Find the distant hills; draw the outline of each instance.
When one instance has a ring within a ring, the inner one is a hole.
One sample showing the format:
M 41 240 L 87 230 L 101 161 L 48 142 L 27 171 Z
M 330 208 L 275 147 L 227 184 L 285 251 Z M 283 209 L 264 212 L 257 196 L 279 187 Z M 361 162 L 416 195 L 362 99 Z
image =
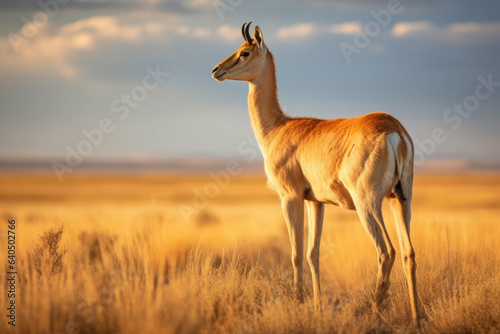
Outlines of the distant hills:
M 229 161 L 236 161 L 241 168 L 242 173 L 263 173 L 263 159 L 256 159 L 249 162 L 244 159 L 240 160 L 236 158 L 224 157 L 194 157 L 188 158 L 148 159 L 137 160 L 133 159 L 86 159 L 73 171 L 100 172 L 176 172 L 180 172 L 195 173 L 224 170 Z M 500 162 L 477 161 L 462 159 L 442 159 L 430 160 L 430 159 L 419 166 L 414 167 L 417 172 L 441 172 L 480 171 L 500 171 Z M 52 171 L 52 160 L 37 159 L 0 159 L 0 172 L 48 172 Z
M 201 158 L 150 159 L 142 159 L 138 160 L 132 159 L 86 159 L 73 170 L 78 171 L 90 171 L 143 172 L 151 171 L 160 172 L 204 172 L 221 170 L 225 169 L 228 161 L 236 161 L 242 169 L 242 172 L 258 173 L 263 172 L 263 161 L 260 159 L 250 162 L 231 158 Z M 0 171 L 20 172 L 25 171 L 53 171 L 52 163 L 57 160 L 31 159 L 0 159 Z M 64 163 L 60 158 L 57 162 Z

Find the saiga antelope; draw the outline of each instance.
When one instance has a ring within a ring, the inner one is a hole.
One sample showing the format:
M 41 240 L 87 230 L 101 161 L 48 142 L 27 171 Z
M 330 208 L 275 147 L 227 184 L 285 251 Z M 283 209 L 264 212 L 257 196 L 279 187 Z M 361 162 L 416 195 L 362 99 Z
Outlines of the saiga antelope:
M 295 118 L 287 116 L 280 107 L 277 96 L 277 86 L 274 60 L 265 43 L 261 30 L 255 25 L 253 41 L 249 33 L 249 25 L 243 24 L 242 31 L 245 41 L 236 52 L 218 64 L 212 71 L 212 77 L 218 81 L 227 79 L 249 81 L 248 104 L 252 127 L 265 161 L 265 169 L 269 186 L 277 192 L 280 197 L 291 243 L 294 278 L 294 289 L 296 298 L 303 302 L 302 272 L 303 260 L 304 205 L 308 206 L 309 228 L 307 259 L 312 273 L 315 309 L 321 310 L 319 267 L 319 253 L 325 203 L 337 205 L 345 209 L 356 210 L 362 223 L 376 247 L 378 254 L 378 271 L 374 304 L 377 310 L 385 297 L 389 283 L 389 277 L 395 258 L 395 251 L 385 227 L 382 215 L 382 202 L 385 197 L 389 200 L 396 222 L 404 269 L 407 278 L 413 321 L 418 324 L 415 253 L 410 240 L 410 226 L 414 152 L 411 138 L 400 122 L 388 114 L 379 112 L 353 118 L 324 120 L 313 118 Z

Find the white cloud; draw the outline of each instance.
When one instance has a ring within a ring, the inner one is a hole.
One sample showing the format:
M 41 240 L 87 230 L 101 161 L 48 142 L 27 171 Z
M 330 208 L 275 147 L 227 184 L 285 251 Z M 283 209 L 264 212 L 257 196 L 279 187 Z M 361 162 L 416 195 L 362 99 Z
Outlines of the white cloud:
M 94 39 L 92 35 L 88 33 L 83 32 L 81 33 L 75 34 L 74 39 L 73 37 L 72 43 L 76 50 L 77 49 L 88 50 L 93 48 L 94 46 Z
M 328 28 L 328 32 L 332 33 L 333 34 L 337 34 L 354 35 L 355 33 L 363 28 L 363 25 L 359 22 L 347 22 L 340 24 L 332 25 Z
M 417 21 L 415 22 L 402 22 L 398 23 L 393 27 L 392 32 L 393 35 L 398 37 L 401 36 L 408 35 L 425 34 L 432 30 L 437 29 L 434 25 L 429 22 L 425 21 Z
M 194 30 L 193 28 L 191 35 L 196 38 L 205 38 L 210 36 L 211 34 L 211 30 L 207 28 L 195 28 Z
M 227 24 L 222 24 L 217 30 L 217 35 L 229 43 L 234 42 L 240 39 L 243 40 L 243 38 L 241 32 L 241 28 Z
M 184 36 L 189 34 L 191 30 L 190 29 L 188 26 L 183 25 L 176 28 L 176 33 L 181 36 Z
M 80 20 L 70 24 L 68 24 L 60 28 L 57 35 L 69 37 L 80 32 L 86 32 L 91 34 L 97 38 L 106 39 L 137 41 L 142 34 L 149 31 L 145 26 L 119 23 L 116 17 L 108 16 L 99 16 Z
M 387 0 L 306 0 L 298 0 L 314 6 L 321 7 L 332 7 L 341 9 L 346 10 L 357 10 L 362 9 L 387 8 Z M 412 2 L 405 4 L 405 7 L 412 8 L 436 8 L 439 4 L 439 0 L 421 0 L 417 2 Z
M 455 23 L 444 27 L 440 27 L 428 21 L 417 21 L 413 22 L 400 22 L 395 25 L 391 31 L 393 36 L 400 38 L 411 38 L 430 39 L 446 41 L 456 43 L 470 43 L 487 40 L 497 39 L 500 34 L 500 22 L 482 23 L 484 22 L 475 22 Z
M 469 34 L 471 33 L 475 34 L 479 33 L 485 35 L 493 37 L 498 37 L 500 30 L 500 22 L 483 23 L 471 22 L 467 22 L 465 23 L 461 23 L 451 24 L 448 29 L 450 33 L 459 34 Z
M 321 34 L 346 35 L 353 35 L 359 30 L 363 29 L 362 23 L 357 21 L 353 21 L 327 26 L 320 26 L 316 24 L 307 22 L 301 23 L 296 24 L 282 28 L 277 31 L 276 36 L 284 40 L 299 38 L 305 38 L 317 36 Z
M 0 50 L 4 51 L 1 60 L 4 66 L 8 69 L 36 73 L 47 71 L 55 71 L 60 75 L 67 78 L 76 78 L 80 72 L 79 67 L 70 60 L 74 54 L 89 51 L 94 51 L 99 45 L 103 45 L 109 42 L 117 42 L 137 43 L 154 38 L 163 38 L 165 32 L 171 28 L 166 23 L 158 22 L 148 22 L 144 24 L 136 23 L 125 23 L 112 16 L 99 16 L 84 19 L 64 25 L 56 29 L 43 29 L 33 38 L 25 44 L 19 45 L 19 51 L 16 55 L 12 50 L 11 42 L 6 38 L 0 40 Z
M 318 31 L 318 27 L 313 23 L 299 23 L 290 26 L 284 27 L 279 29 L 276 34 L 279 38 L 286 39 L 305 38 L 314 35 Z
M 187 1 L 186 6 L 189 8 L 205 8 L 212 7 L 213 0 L 189 0 L 191 1 Z
M 280 28 L 273 33 L 272 31 L 264 31 L 264 37 L 270 36 L 269 40 L 277 42 L 277 40 L 272 37 L 277 37 L 279 41 L 283 41 L 288 42 L 295 39 L 313 38 L 318 36 L 327 34 L 340 35 L 354 35 L 359 30 L 363 28 L 362 22 L 354 21 L 334 25 L 324 26 L 309 22 L 303 22 Z M 228 24 L 223 24 L 216 30 L 215 34 L 225 42 L 232 43 L 242 39 L 241 32 L 241 28 Z
M 70 79 L 78 78 L 82 71 L 84 65 L 74 62 L 75 56 L 80 56 L 86 52 L 98 53 L 111 44 L 115 45 L 134 44 L 134 48 L 147 43 L 164 44 L 172 35 L 195 38 L 205 38 L 213 34 L 210 29 L 202 27 L 191 28 L 184 25 L 179 25 L 171 21 L 167 21 L 161 16 L 154 18 L 148 17 L 147 19 L 134 17 L 119 18 L 115 16 L 97 16 L 79 20 L 59 27 L 47 26 L 39 30 L 38 34 L 24 44 L 20 44 L 18 54 L 14 53 L 10 40 L 6 37 L 0 39 L 0 68 L 6 70 L 30 73 L 34 74 L 41 73 L 45 74 L 54 72 L 63 77 Z M 21 36 L 21 32 L 16 33 Z

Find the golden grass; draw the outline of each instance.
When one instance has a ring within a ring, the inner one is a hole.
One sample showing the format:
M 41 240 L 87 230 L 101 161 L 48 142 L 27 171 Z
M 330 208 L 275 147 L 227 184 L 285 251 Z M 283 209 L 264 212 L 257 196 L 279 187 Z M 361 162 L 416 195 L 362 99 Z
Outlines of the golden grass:
M 406 282 L 399 259 L 395 264 L 391 278 L 390 294 L 380 319 L 373 315 L 370 308 L 377 270 L 377 258 L 375 249 L 354 212 L 327 206 L 321 250 L 321 275 L 324 309 L 323 315 L 315 313 L 312 301 L 310 270 L 305 262 L 304 273 L 309 296 L 304 304 L 294 303 L 291 292 L 292 284 L 290 248 L 278 198 L 266 188 L 264 176 L 238 176 L 186 219 L 185 208 L 193 205 L 194 193 L 214 181 L 205 175 L 90 175 L 70 176 L 62 184 L 52 175 L 5 175 L 0 175 L 0 214 L 4 220 L 0 248 L 6 250 L 7 219 L 16 219 L 18 273 L 17 318 L 15 330 L 19 333 L 337 333 L 412 332 Z M 500 175 L 421 175 L 415 179 L 412 227 L 412 240 L 417 253 L 418 291 L 424 331 L 431 333 L 492 333 L 500 331 L 500 284 L 499 253 Z M 383 208 L 393 244 L 398 245 L 390 211 Z M 2 315 L 0 333 L 15 332 Z M 0 277 L 4 278 L 7 271 L 5 258 L 0 269 Z M 7 295 L 0 292 L 0 305 L 7 305 Z M 58 226 L 63 226 L 62 240 L 58 240 Z M 38 255 L 43 271 L 34 266 Z M 60 255 L 63 264 L 57 264 Z

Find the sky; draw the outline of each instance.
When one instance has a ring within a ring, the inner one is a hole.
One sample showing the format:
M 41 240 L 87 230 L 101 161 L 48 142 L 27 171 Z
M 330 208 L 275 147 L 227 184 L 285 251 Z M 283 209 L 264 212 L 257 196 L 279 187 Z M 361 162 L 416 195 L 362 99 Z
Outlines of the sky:
M 243 143 L 254 143 L 247 108 L 248 83 L 236 81 L 217 82 L 211 78 L 211 68 L 235 51 L 243 41 L 240 31 L 242 23 L 252 21 L 261 28 L 268 48 L 276 57 L 280 105 L 289 115 L 325 118 L 352 117 L 376 111 L 388 112 L 401 120 L 415 142 L 419 161 L 443 161 L 460 164 L 465 161 L 500 164 L 500 5 L 498 1 L 380 0 L 321 0 L 305 1 L 215 0 L 159 1 L 97 0 L 1 0 L 0 8 L 0 159 L 36 159 L 78 164 L 81 159 L 127 159 L 135 161 L 196 157 L 245 158 L 238 148 Z

